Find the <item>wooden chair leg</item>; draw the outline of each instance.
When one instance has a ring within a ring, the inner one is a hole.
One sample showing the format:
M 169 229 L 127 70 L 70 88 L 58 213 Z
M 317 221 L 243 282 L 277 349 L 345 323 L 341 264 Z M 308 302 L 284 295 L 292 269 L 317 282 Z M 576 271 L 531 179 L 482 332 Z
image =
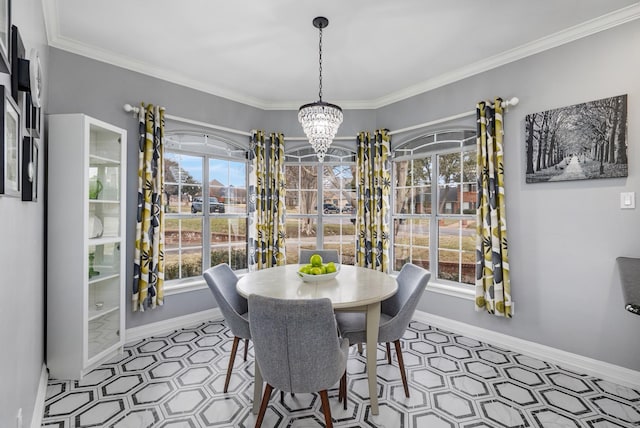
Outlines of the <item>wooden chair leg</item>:
M 388 365 L 392 363 L 391 358 L 391 352 L 390 343 L 388 342 L 386 342 L 386 349 Z
M 247 360 L 247 356 L 249 344 L 249 339 L 245 339 L 244 356 L 244 361 L 246 362 Z
M 228 366 L 227 373 L 224 386 L 224 393 L 226 393 L 227 392 L 229 383 L 233 368 L 235 357 L 237 351 L 238 345 L 240 338 L 236 336 L 235 335 L 233 342 L 230 358 Z
M 325 424 L 327 428 L 333 428 L 332 422 L 331 411 L 330 409 L 328 397 L 327 390 L 323 390 L 319 392 L 321 398 L 322 406 L 323 411 L 325 419 Z
M 255 428 L 260 428 L 264 418 L 268 404 L 273 388 L 270 384 L 267 383 L 265 389 L 260 409 L 256 421 Z
M 401 348 L 400 340 L 396 340 L 394 343 L 397 356 L 402 380 L 406 397 L 408 398 L 410 397 L 409 390 L 407 382 L 406 375 L 403 358 Z
M 342 393 L 343 405 L 343 409 L 346 410 L 347 408 L 347 374 L 346 369 L 341 379 Z

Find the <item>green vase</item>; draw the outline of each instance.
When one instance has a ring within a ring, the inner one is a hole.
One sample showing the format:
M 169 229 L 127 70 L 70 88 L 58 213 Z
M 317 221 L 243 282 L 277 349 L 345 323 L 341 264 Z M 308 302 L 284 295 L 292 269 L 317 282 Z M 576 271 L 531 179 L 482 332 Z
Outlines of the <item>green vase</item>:
M 100 180 L 96 177 L 92 177 L 90 180 L 89 187 L 89 198 L 92 199 L 98 199 L 100 194 L 103 189 L 103 186 Z

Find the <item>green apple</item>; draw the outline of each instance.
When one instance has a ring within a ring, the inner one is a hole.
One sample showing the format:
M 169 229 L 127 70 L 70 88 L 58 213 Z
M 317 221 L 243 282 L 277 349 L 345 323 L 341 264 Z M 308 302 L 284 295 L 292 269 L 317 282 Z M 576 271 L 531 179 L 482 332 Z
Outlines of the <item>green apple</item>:
M 313 267 L 310 272 L 310 274 L 315 275 L 321 275 L 322 273 L 322 271 L 320 267 Z
M 326 269 L 326 273 L 333 273 L 337 271 L 337 269 L 334 262 L 328 262 L 325 267 Z
M 322 266 L 322 257 L 318 254 L 313 254 L 310 258 L 310 262 L 313 267 L 318 267 Z
M 299 272 L 306 274 L 309 274 L 311 268 L 309 266 L 305 265 L 301 267 L 300 266 Z

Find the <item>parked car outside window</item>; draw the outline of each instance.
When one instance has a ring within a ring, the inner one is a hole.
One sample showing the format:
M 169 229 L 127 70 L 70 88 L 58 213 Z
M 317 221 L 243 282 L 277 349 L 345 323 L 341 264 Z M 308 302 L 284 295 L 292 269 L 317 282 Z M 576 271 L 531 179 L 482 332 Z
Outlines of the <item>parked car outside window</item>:
M 325 203 L 323 206 L 323 212 L 326 214 L 333 214 L 340 213 L 340 212 L 339 208 L 335 205 L 331 203 Z
M 224 204 L 220 203 L 218 199 L 213 196 L 209 198 L 209 213 L 224 213 L 225 211 Z M 202 212 L 203 202 L 201 197 L 194 197 L 191 206 L 191 212 L 193 213 Z
M 349 203 L 347 203 L 342 209 L 342 213 L 344 213 L 351 214 L 355 212 L 355 210 L 353 206 Z

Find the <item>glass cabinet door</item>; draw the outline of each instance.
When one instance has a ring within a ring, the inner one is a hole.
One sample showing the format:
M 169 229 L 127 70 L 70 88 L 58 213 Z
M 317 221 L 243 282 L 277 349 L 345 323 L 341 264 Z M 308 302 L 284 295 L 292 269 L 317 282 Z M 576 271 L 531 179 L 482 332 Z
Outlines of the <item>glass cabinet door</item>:
M 121 253 L 121 175 L 121 134 L 90 124 L 88 183 L 88 214 L 87 225 L 88 251 L 87 255 L 88 269 L 87 312 L 88 360 L 120 342 L 120 321 Z

